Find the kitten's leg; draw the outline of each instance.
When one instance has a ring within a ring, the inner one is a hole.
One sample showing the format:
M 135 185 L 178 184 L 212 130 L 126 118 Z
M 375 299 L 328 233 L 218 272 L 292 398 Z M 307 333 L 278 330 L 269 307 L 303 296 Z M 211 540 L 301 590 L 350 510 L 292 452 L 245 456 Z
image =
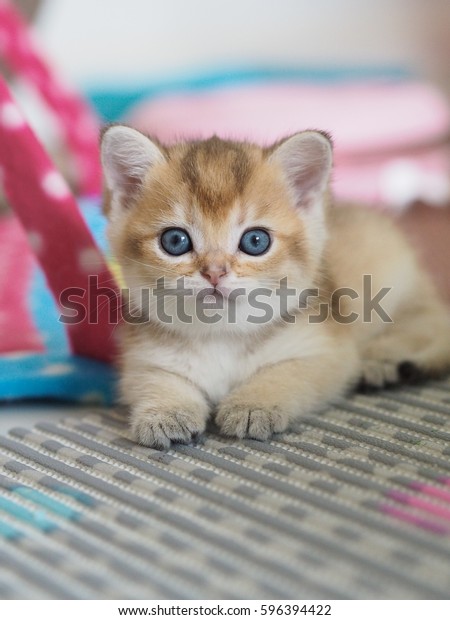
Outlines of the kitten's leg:
M 275 432 L 283 432 L 291 420 L 316 410 L 324 405 L 331 399 L 338 396 L 356 380 L 359 370 L 359 360 L 353 346 L 349 343 L 340 347 L 339 352 L 334 350 L 325 355 L 309 358 L 289 360 L 262 368 L 245 384 L 237 388 L 220 404 L 216 417 L 216 423 L 225 435 L 266 440 Z
M 130 407 L 130 422 L 133 435 L 139 443 L 156 448 L 169 448 L 172 442 L 181 443 L 188 443 L 199 434 L 204 431 L 210 411 L 210 406 L 201 391 L 194 385 L 182 377 L 167 371 L 155 368 L 150 370 L 125 373 L 121 382 L 122 401 Z
M 361 352 L 362 364 L 362 373 L 361 382 L 364 387 L 380 387 L 401 382 L 412 383 L 427 377 L 438 377 L 450 369 L 450 312 L 435 298 L 426 298 L 411 303 L 394 317 L 394 323 L 386 326 L 384 332 L 366 343 Z

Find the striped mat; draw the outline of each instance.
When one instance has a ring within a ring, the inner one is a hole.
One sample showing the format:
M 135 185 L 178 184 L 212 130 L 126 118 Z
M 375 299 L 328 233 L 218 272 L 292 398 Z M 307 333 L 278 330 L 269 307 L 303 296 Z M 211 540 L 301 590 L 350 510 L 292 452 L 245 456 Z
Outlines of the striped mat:
M 0 440 L 0 598 L 198 599 L 339 599 L 448 598 L 450 593 L 450 381 L 368 395 L 358 394 L 339 402 L 322 413 L 300 420 L 293 430 L 266 443 L 225 439 L 211 429 L 197 445 L 179 446 L 165 453 L 135 445 L 129 438 L 127 425 L 117 412 L 87 409 L 58 423 L 41 423 L 32 428 L 15 428 Z

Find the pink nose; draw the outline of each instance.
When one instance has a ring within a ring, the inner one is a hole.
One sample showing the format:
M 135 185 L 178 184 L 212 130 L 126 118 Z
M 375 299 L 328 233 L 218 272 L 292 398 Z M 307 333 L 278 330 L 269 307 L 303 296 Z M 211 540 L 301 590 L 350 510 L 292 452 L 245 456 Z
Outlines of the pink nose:
M 227 272 L 224 266 L 220 266 L 218 267 L 209 267 L 202 271 L 201 270 L 201 275 L 213 286 L 217 286 L 221 278 L 227 274 Z

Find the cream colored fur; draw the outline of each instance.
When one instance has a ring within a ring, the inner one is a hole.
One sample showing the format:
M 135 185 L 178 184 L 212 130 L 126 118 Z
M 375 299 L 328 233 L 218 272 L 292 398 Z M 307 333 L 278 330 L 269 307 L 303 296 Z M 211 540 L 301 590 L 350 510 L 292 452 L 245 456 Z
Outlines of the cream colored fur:
M 155 321 L 123 326 L 120 396 L 130 410 L 132 432 L 139 443 L 165 449 L 173 442 L 188 442 L 203 431 L 212 414 L 222 434 L 263 440 L 286 429 L 292 420 L 322 407 L 360 381 L 377 388 L 401 380 L 401 369 L 435 375 L 450 367 L 450 317 L 405 240 L 388 217 L 372 211 L 345 206 L 328 208 L 327 186 L 331 164 L 331 149 L 326 136 L 313 132 L 302 133 L 266 151 L 252 145 L 232 145 L 219 141 L 192 147 L 183 144 L 167 149 L 126 127 L 110 127 L 103 136 L 102 154 L 107 186 L 111 244 L 120 263 L 136 308 L 140 288 L 154 288 L 157 276 L 165 276 L 173 283 L 181 274 L 196 291 L 207 286 L 199 274 L 203 264 L 226 264 L 228 271 L 222 282 L 226 301 L 227 290 L 243 286 L 247 293 L 260 285 L 273 289 L 283 276 L 298 291 L 317 285 L 325 302 L 335 288 L 348 287 L 362 295 L 363 274 L 371 274 L 373 294 L 384 287 L 392 288 L 380 303 L 393 322 L 385 323 L 373 313 L 371 322 L 364 322 L 361 299 L 342 298 L 341 309 L 343 316 L 355 312 L 361 317 L 352 324 L 341 324 L 331 316 L 321 323 L 311 323 L 310 317 L 320 312 L 316 301 L 295 314 L 295 323 L 285 323 L 274 308 L 273 320 L 261 326 L 247 322 L 248 305 L 244 296 L 238 304 L 237 324 L 206 325 L 196 320 L 189 326 L 177 320 L 174 303 L 168 310 L 175 320 L 171 326 Z M 188 230 L 194 242 L 195 256 L 166 257 L 158 241 L 161 230 L 174 225 Z M 242 231 L 252 225 L 272 230 L 273 243 L 267 255 L 256 257 L 241 256 L 237 248 Z M 225 187 L 219 196 L 230 204 L 218 214 L 203 199 L 209 195 L 201 183 L 211 184 L 211 202 L 215 201 L 214 187 Z M 195 163 L 197 176 L 182 177 L 182 171 Z M 239 190 L 226 190 L 234 182 Z M 268 198 L 263 210 L 262 197 Z

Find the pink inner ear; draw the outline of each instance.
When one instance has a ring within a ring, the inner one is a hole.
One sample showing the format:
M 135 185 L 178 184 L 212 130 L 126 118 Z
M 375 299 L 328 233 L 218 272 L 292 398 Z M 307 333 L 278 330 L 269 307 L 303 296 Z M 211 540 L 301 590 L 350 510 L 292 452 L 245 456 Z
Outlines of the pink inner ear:
M 302 199 L 309 195 L 317 192 L 321 188 L 324 174 L 324 168 L 323 163 L 311 162 L 311 165 L 294 165 L 287 170 L 288 177 L 291 184 Z
M 292 137 L 280 145 L 273 155 L 282 167 L 291 187 L 295 192 L 297 201 L 303 206 L 307 206 L 313 198 L 325 188 L 331 167 L 331 146 L 326 142 L 326 138 L 314 133 L 304 133 Z
M 128 169 L 124 166 L 120 166 L 121 170 L 117 173 L 121 175 L 120 185 L 123 189 L 122 190 L 122 194 L 126 196 L 129 200 L 134 198 L 138 192 L 142 184 L 142 178 L 129 174 Z M 126 199 L 122 206 L 126 207 L 130 204 Z

